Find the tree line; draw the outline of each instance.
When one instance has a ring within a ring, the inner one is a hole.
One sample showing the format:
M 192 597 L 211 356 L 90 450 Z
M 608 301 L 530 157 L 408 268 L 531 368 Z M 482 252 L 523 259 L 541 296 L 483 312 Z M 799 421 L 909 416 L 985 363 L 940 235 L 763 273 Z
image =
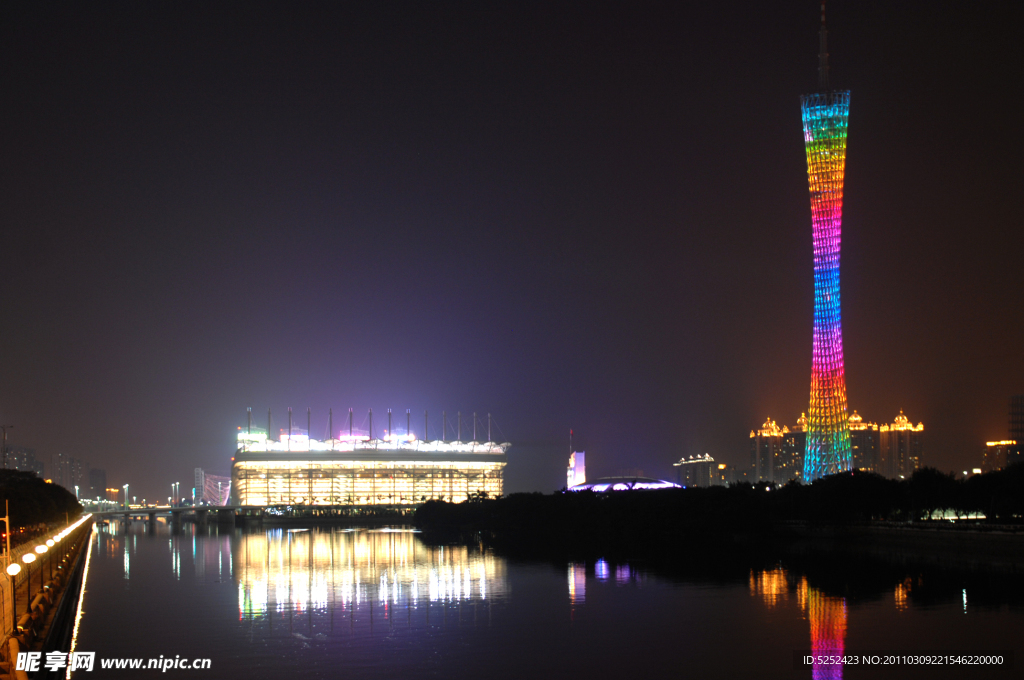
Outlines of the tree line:
M 0 517 L 4 511 L 5 503 L 9 509 L 9 514 L 12 532 L 18 532 L 22 529 L 29 530 L 38 526 L 62 523 L 79 515 L 82 509 L 74 494 L 59 485 L 46 482 L 33 472 L 5 469 L 0 471 Z
M 477 498 L 458 504 L 436 501 L 427 502 L 417 510 L 415 523 L 426 531 L 438 534 L 486 533 L 492 540 L 528 544 L 590 544 L 613 540 L 620 544 L 697 537 L 743 536 L 744 540 L 773 539 L 791 522 L 838 524 L 877 521 L 920 522 L 944 511 L 963 517 L 982 513 L 988 523 L 1021 523 L 1024 519 L 1024 462 L 1006 469 L 963 479 L 927 467 L 906 480 L 889 480 L 876 474 L 857 471 L 829 476 L 806 485 L 795 481 L 782 486 L 766 483 L 696 488 L 611 492 L 598 494 L 589 491 L 546 494 L 514 494 L 498 499 Z

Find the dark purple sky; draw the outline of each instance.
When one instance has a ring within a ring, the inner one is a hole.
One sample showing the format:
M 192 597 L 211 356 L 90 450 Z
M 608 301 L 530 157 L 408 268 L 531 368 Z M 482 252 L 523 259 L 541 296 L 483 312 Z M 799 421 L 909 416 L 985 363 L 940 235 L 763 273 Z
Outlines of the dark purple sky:
M 0 12 L 0 160 L 3 230 L 0 251 L 0 418 L 14 426 L 11 443 L 82 457 L 140 495 L 166 495 L 170 481 L 190 487 L 193 467 L 228 471 L 235 429 L 251 405 L 261 424 L 269 406 L 281 425 L 287 407 L 314 410 L 314 433 L 325 429 L 327 412 L 413 410 L 417 432 L 424 412 L 491 412 L 511 443 L 507 490 L 552 490 L 564 484 L 568 428 L 576 430 L 592 476 L 632 467 L 667 477 L 679 456 L 706 452 L 734 464 L 748 461 L 748 433 L 769 415 L 790 425 L 808 405 L 813 310 L 811 232 L 798 96 L 816 89 L 817 2 L 788 3 L 537 4 L 239 3 L 5 3 Z M 893 3 L 835 0 L 829 9 L 832 84 L 852 91 L 841 271 L 849 405 L 869 420 L 890 422 L 900 409 L 926 426 L 926 462 L 948 471 L 974 463 L 986 439 L 1005 437 L 1009 395 L 1024 392 L 1024 287 L 1022 283 L 1020 3 Z

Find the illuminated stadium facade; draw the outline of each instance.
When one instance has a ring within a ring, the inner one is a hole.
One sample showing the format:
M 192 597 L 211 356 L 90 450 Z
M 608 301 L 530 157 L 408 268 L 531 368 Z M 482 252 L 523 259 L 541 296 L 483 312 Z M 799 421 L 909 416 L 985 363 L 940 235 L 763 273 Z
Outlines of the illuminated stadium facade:
M 820 34 L 819 93 L 800 97 L 812 212 L 814 265 L 814 313 L 812 378 L 803 477 L 808 481 L 851 469 L 851 451 L 844 369 L 839 278 L 843 193 L 850 91 L 829 91 L 824 6 L 823 1 Z
M 239 505 L 258 506 L 294 505 L 334 506 L 417 505 L 428 500 L 459 502 L 480 496 L 495 497 L 503 494 L 503 474 L 510 443 L 446 441 L 420 441 L 412 434 L 389 434 L 379 439 L 366 435 L 352 434 L 322 441 L 311 439 L 305 434 L 282 434 L 277 441 L 269 439 L 265 433 L 250 429 L 238 432 L 238 446 L 232 465 L 232 502 Z

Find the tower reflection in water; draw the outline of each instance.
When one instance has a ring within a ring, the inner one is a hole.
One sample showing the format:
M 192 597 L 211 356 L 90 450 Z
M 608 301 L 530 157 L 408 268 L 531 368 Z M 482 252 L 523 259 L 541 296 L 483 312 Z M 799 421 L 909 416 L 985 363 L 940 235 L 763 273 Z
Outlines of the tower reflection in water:
M 397 610 L 407 611 L 411 620 L 413 609 L 423 609 L 427 617 L 432 603 L 476 603 L 505 598 L 507 583 L 504 561 L 486 552 L 463 546 L 428 547 L 413 532 L 402 530 L 340 530 L 326 531 L 278 529 L 259 534 L 239 536 L 232 563 L 237 577 L 239 620 L 271 620 L 275 613 L 343 612 L 353 618 L 366 613 L 371 626 L 375 610 L 382 613 L 385 619 L 393 618 Z
M 585 603 L 586 597 L 586 565 L 582 563 L 569 563 L 567 571 L 568 591 L 570 602 L 573 605 Z
M 842 656 L 844 652 L 844 645 L 846 633 L 847 613 L 845 599 L 825 595 L 817 589 L 808 587 L 804 578 L 800 583 L 806 594 L 804 598 L 805 608 L 810 624 L 812 653 L 815 655 Z M 813 680 L 841 680 L 844 667 L 840 664 L 821 664 L 815 663 L 813 669 Z
M 847 623 L 847 611 L 845 599 L 826 595 L 822 591 L 809 586 L 805 577 L 801 577 L 795 588 L 798 606 L 808 619 L 810 626 L 811 649 L 814 656 L 842 656 L 844 652 Z M 789 597 L 791 578 L 784 568 L 777 568 L 758 572 L 751 572 L 749 584 L 752 595 L 759 596 L 768 607 L 773 607 Z M 812 670 L 813 680 L 841 680 L 843 668 L 841 664 L 824 664 L 814 663 Z

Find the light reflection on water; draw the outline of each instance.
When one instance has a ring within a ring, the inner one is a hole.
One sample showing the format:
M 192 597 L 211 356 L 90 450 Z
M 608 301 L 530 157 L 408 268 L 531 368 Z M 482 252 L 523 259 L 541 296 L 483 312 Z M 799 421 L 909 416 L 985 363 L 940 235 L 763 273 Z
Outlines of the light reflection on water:
M 651 673 L 676 674 L 681 656 L 694 677 L 794 677 L 792 650 L 839 653 L 847 649 L 886 649 L 898 638 L 901 647 L 1002 645 L 1022 616 L 985 609 L 986 591 L 971 591 L 955 589 L 955 601 L 934 603 L 934 582 L 900 575 L 852 601 L 833 585 L 828 592 L 812 585 L 822 579 L 780 564 L 768 568 L 722 562 L 706 572 L 681 570 L 674 578 L 625 561 L 522 562 L 509 560 L 479 545 L 429 546 L 410 530 L 315 528 L 304 530 L 271 529 L 254 533 L 212 527 L 207 531 L 187 524 L 177 533 L 161 522 L 153 531 L 134 524 L 127 534 L 115 523 L 95 535 L 78 648 L 106 657 L 206 656 L 231 674 L 212 673 L 210 677 L 280 678 L 285 677 L 334 678 L 343 668 L 345 677 L 477 678 L 485 665 L 489 677 L 621 677 L 631 674 L 636 656 L 651 660 Z M 798 672 L 795 677 L 840 680 L 842 667 L 818 665 Z M 948 630 L 943 640 L 933 641 L 934 630 Z M 744 640 L 743 653 L 736 653 L 735 640 Z M 879 669 L 877 678 L 899 676 Z
M 806 587 L 806 579 L 802 579 L 801 584 L 806 590 L 805 602 L 810 625 L 811 651 L 815 655 L 843 656 L 847 625 L 847 612 L 846 603 L 843 598 L 828 596 L 817 589 Z M 842 680 L 843 665 L 822 664 L 815 662 L 812 673 L 814 680 Z
M 772 608 L 789 599 L 792 590 L 800 611 L 804 613 L 809 623 L 810 633 L 810 649 L 813 655 L 843 656 L 847 626 L 847 608 L 845 598 L 830 596 L 809 585 L 806 577 L 793 575 L 780 565 L 770 569 L 750 572 L 749 587 L 751 595 L 759 597 L 767 608 Z M 841 680 L 843 667 L 839 665 L 814 663 L 812 670 L 813 680 Z
M 238 560 L 238 607 L 240 619 L 259 619 L 276 612 L 336 609 L 344 611 L 374 602 L 390 607 L 416 607 L 419 603 L 504 598 L 507 589 L 504 562 L 489 553 L 471 552 L 467 546 L 426 547 L 412 532 L 381 531 L 287 532 L 277 529 L 262 534 L 242 535 L 236 549 Z
M 567 570 L 568 582 L 568 591 L 571 604 L 576 605 L 585 603 L 586 597 L 586 565 L 579 563 L 570 563 Z

